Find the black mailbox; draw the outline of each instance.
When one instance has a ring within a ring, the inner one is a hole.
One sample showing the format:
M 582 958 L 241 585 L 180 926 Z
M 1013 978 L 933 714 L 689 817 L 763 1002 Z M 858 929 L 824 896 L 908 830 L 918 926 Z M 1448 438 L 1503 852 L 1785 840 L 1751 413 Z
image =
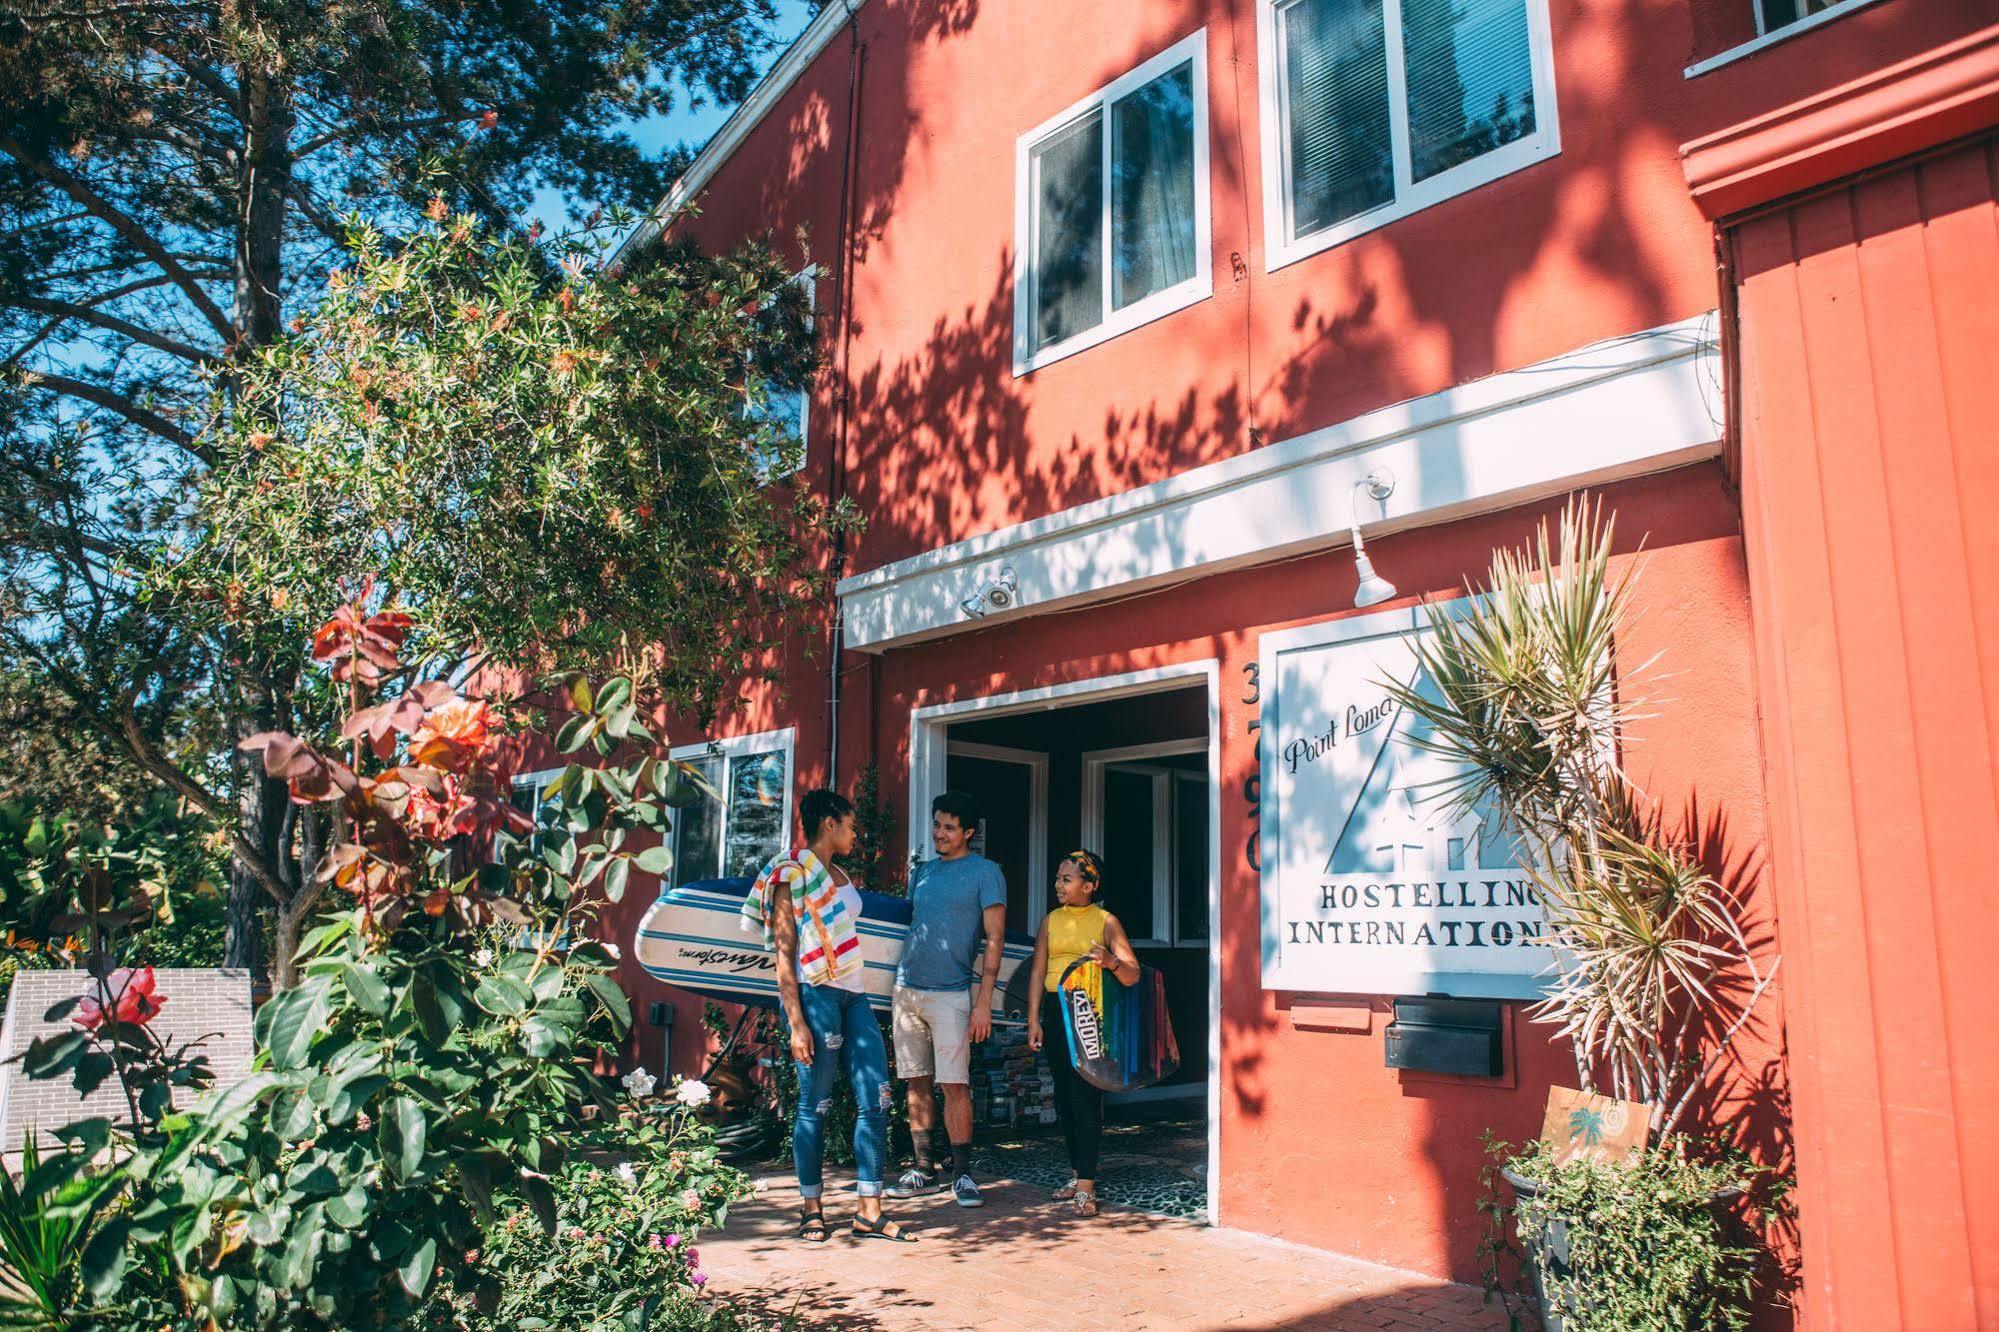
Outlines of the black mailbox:
M 1427 998 L 1395 999 L 1393 1019 L 1385 1031 L 1385 1062 L 1387 1067 L 1481 1077 L 1498 1077 L 1504 1072 L 1500 1003 L 1492 1001 Z

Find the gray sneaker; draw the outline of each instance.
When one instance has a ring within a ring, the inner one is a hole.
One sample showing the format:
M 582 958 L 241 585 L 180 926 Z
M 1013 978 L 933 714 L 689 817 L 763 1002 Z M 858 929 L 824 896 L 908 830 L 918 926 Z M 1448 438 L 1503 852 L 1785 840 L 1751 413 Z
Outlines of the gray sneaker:
M 952 1193 L 957 1204 L 962 1207 L 973 1208 L 982 1206 L 983 1202 L 978 1186 L 969 1174 L 959 1175 L 952 1185 Z
M 912 1167 L 904 1172 L 892 1183 L 883 1190 L 885 1196 L 895 1199 L 907 1199 L 939 1191 L 944 1187 L 941 1172 L 931 1173 Z

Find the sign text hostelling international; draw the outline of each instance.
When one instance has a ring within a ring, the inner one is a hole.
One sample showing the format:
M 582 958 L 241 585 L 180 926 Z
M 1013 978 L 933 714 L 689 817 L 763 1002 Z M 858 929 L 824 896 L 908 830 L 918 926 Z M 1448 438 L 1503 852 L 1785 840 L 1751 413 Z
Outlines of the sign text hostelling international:
M 1538 976 L 1547 965 L 1545 911 L 1523 846 L 1493 810 L 1456 808 L 1450 798 L 1453 768 L 1421 743 L 1425 738 L 1382 686 L 1383 679 L 1416 680 L 1408 636 L 1423 629 L 1403 610 L 1265 636 L 1261 674 L 1264 690 L 1262 889 L 1265 987 L 1336 992 L 1524 997 L 1539 993 Z

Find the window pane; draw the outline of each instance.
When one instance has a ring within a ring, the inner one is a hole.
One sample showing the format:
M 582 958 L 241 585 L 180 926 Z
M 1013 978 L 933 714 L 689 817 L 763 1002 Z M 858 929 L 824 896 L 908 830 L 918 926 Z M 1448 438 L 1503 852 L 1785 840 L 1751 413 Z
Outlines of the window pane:
M 1208 788 L 1205 778 L 1180 775 L 1174 778 L 1176 858 L 1176 942 L 1203 940 L 1208 937 L 1209 906 L 1208 893 Z
M 1195 216 L 1193 71 L 1190 61 L 1115 103 L 1112 112 L 1112 162 L 1113 308 L 1121 308 L 1192 278 L 1195 272 Z
M 1103 774 L 1105 884 L 1103 904 L 1117 916 L 1132 939 L 1156 938 L 1154 896 L 1157 868 L 1154 863 L 1154 775 L 1106 767 Z
M 676 835 L 675 862 L 672 871 L 674 884 L 683 884 L 721 877 L 721 847 L 722 805 L 718 799 L 704 797 L 697 805 L 672 812 Z M 722 757 L 712 756 L 689 762 L 718 791 L 722 790 Z
M 1034 150 L 1038 188 L 1035 225 L 1036 265 L 1036 348 L 1046 347 L 1098 325 L 1103 318 L 1102 236 L 1103 202 L 1101 115 L 1095 112 L 1075 126 L 1062 130 Z
M 1532 133 L 1534 118 L 1531 54 L 1524 0 L 1401 0 L 1413 180 L 1421 181 Z
M 753 875 L 769 858 L 784 848 L 783 810 L 787 776 L 784 752 L 780 751 L 738 756 L 730 760 L 729 770 L 725 870 L 730 877 Z
M 1394 185 L 1382 0 L 1297 0 L 1282 13 L 1293 238 L 1306 235 L 1394 200 Z

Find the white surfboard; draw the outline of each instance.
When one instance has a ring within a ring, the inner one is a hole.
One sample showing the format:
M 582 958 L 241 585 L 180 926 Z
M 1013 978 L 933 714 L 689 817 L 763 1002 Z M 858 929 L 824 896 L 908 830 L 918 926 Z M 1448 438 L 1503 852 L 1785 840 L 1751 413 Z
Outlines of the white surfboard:
M 635 959 L 649 975 L 682 989 L 723 1002 L 775 1007 L 779 1001 L 774 957 L 754 931 L 742 929 L 741 907 L 752 881 L 745 878 L 706 881 L 664 891 L 639 922 L 634 943 Z M 910 905 L 905 899 L 862 891 L 863 915 L 858 927 L 864 971 L 864 987 L 874 1008 L 884 1013 L 889 1011 L 897 965 L 908 927 Z M 1004 950 L 993 1002 L 993 1021 L 1022 1026 L 1027 1016 L 1024 994 L 1033 948 L 1032 938 L 1010 931 Z

